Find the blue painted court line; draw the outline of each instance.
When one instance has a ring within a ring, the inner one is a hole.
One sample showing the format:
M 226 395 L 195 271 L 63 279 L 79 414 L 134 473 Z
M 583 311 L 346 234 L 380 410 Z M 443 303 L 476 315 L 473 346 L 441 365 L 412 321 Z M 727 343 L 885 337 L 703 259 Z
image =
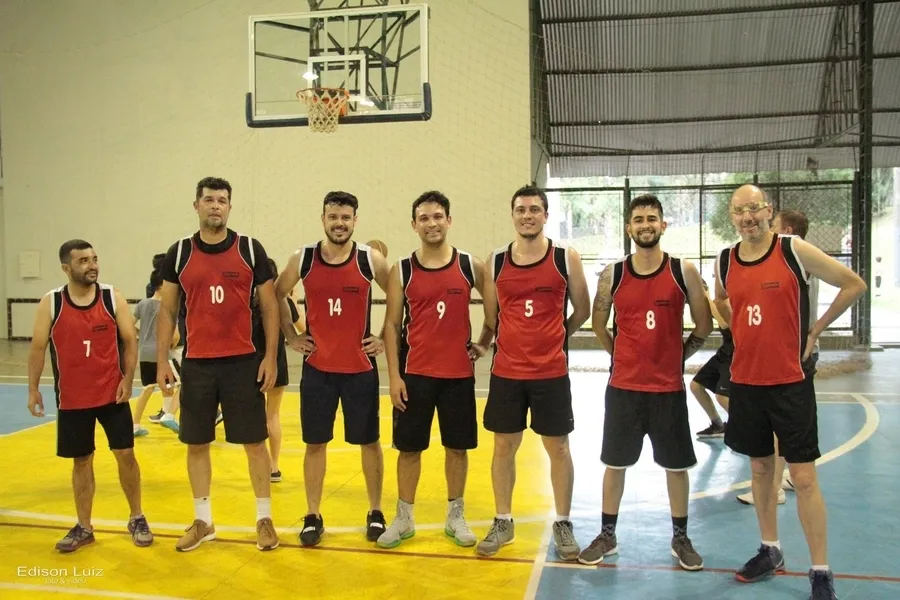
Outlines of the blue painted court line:
M 45 417 L 41 418 L 33 417 L 27 408 L 28 398 L 28 385 L 18 384 L 0 383 L 0 435 L 6 435 L 27 429 L 50 422 L 55 421 L 56 409 L 56 400 L 53 386 L 48 384 L 39 386 L 43 397 Z M 131 397 L 136 397 L 140 392 L 140 388 L 133 388 Z

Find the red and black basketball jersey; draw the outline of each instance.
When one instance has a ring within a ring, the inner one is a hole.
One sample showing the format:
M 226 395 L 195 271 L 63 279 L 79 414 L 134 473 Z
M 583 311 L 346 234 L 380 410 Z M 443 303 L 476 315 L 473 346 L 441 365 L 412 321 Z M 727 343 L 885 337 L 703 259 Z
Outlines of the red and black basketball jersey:
M 511 258 L 512 244 L 493 253 L 490 266 L 496 286 L 499 305 L 495 354 L 493 358 L 492 373 L 500 377 L 525 380 L 548 379 L 562 377 L 568 374 L 568 339 L 566 326 L 568 303 L 568 257 L 566 249 L 549 240 L 545 256 L 537 262 L 529 265 L 517 265 Z
M 73 303 L 66 286 L 49 291 L 51 312 L 50 351 L 58 409 L 65 410 L 93 408 L 116 402 L 116 389 L 123 378 L 122 357 L 122 348 L 116 320 L 116 307 L 113 287 L 102 284 L 95 284 L 95 299 L 88 306 L 78 306 Z
M 728 295 L 732 312 L 731 327 L 734 343 L 734 351 L 731 366 L 731 380 L 736 383 L 750 385 L 775 385 L 802 381 L 805 376 L 800 363 L 806 348 L 809 324 L 808 276 L 794 249 L 794 236 L 774 235 L 769 249 L 762 257 L 754 261 L 745 261 L 739 258 L 740 243 L 721 252 L 716 263 L 719 278 Z
M 374 277 L 374 264 L 369 246 L 354 243 L 347 260 L 339 264 L 329 264 L 322 258 L 320 242 L 306 246 L 298 251 L 301 255 L 299 274 L 305 292 L 307 332 L 315 341 L 315 350 L 305 359 L 309 364 L 320 371 L 336 373 L 360 373 L 374 369 L 373 360 L 362 351 L 362 340 L 370 336 L 372 281 Z
M 181 310 L 185 325 L 184 359 L 206 359 L 248 355 L 255 353 L 251 305 L 256 286 L 272 278 L 265 251 L 256 240 L 229 230 L 225 241 L 213 245 L 204 243 L 197 234 L 179 241 L 170 250 L 164 272 L 166 280 L 179 284 L 182 289 Z
M 415 253 L 400 261 L 400 276 L 404 291 L 404 314 L 401 339 L 400 358 L 401 369 L 405 373 L 438 378 L 466 378 L 474 376 L 473 364 L 468 355 L 468 350 L 471 339 L 470 308 L 471 291 L 475 286 L 475 271 L 471 255 L 454 248 L 451 260 L 444 267 L 428 268 L 421 265 Z
M 614 264 L 611 286 L 614 313 L 613 322 L 614 345 L 611 364 L 610 386 L 625 390 L 664 393 L 684 390 L 683 322 L 687 293 L 681 260 L 664 253 L 662 262 L 657 270 L 650 274 L 640 275 L 635 272 L 631 255 Z

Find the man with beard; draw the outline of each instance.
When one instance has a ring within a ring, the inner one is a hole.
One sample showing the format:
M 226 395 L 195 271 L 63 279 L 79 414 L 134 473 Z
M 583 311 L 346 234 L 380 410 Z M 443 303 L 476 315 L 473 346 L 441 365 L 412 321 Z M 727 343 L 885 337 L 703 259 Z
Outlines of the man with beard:
M 592 320 L 593 329 L 601 344 L 612 356 L 609 384 L 606 391 L 604 427 L 601 460 L 605 465 L 601 532 L 578 557 L 582 564 L 598 564 L 606 556 L 617 553 L 616 523 L 624 487 L 626 469 L 638 463 L 645 434 L 650 438 L 655 462 L 665 470 L 673 530 L 671 552 L 683 569 L 693 571 L 703 569 L 703 562 L 687 535 L 689 488 L 688 470 L 696 464 L 689 422 L 683 373 L 684 361 L 701 348 L 712 329 L 711 311 L 699 272 L 692 263 L 670 256 L 661 250 L 659 242 L 666 229 L 661 202 L 653 194 L 633 198 L 629 208 L 626 230 L 637 246 L 636 252 L 605 268 L 599 279 Z M 687 339 L 683 339 L 683 317 L 686 302 L 696 326 Z M 611 308 L 615 313 L 612 337 L 606 328 Z
M 493 337 L 496 315 L 491 285 L 486 282 L 484 263 L 447 243 L 447 233 L 452 224 L 449 199 L 438 191 L 428 191 L 412 203 L 412 227 L 422 241 L 421 248 L 392 267 L 389 279 L 384 341 L 390 376 L 391 401 L 394 407 L 393 442 L 398 451 L 398 491 L 397 514 L 391 525 L 377 540 L 378 547 L 392 548 L 416 534 L 413 510 L 421 466 L 421 453 L 429 447 L 433 417 L 437 411 L 445 457 L 448 503 L 445 533 L 461 547 L 473 546 L 478 541 L 465 521 L 463 499 L 468 467 L 467 450 L 476 448 L 478 428 L 476 411 L 474 361 L 483 356 Z M 477 344 L 471 344 L 470 300 L 473 287 L 485 300 L 484 325 Z
M 483 418 L 485 428 L 494 433 L 494 448 L 491 474 L 497 514 L 487 535 L 475 549 L 479 555 L 490 556 L 514 541 L 514 522 L 512 516 L 512 499 L 516 470 L 516 455 L 531 411 L 531 429 L 540 436 L 550 461 L 550 471 L 557 515 L 551 527 L 556 553 L 564 560 L 574 560 L 580 552 L 570 519 L 574 472 L 567 435 L 575 430 L 568 370 L 568 340 L 588 318 L 590 310 L 590 299 L 580 256 L 574 249 L 561 247 L 545 237 L 543 229 L 548 217 L 548 200 L 542 189 L 527 186 L 515 191 L 511 201 L 512 220 L 516 231 L 516 240 L 492 253 L 487 263 L 496 290 L 490 311 L 498 311 L 497 337 L 488 398 Z M 569 300 L 574 309 L 567 319 Z
M 123 295 L 111 286 L 98 283 L 99 262 L 91 244 L 82 240 L 69 240 L 58 250 L 61 267 L 68 277 L 69 283 L 46 294 L 42 299 L 37 310 L 28 363 L 29 390 L 28 409 L 34 417 L 44 417 L 43 399 L 39 388 L 46 348 L 50 344 L 57 403 L 57 456 L 73 459 L 72 483 L 78 522 L 55 547 L 66 554 L 94 541 L 91 513 L 95 486 L 93 464 L 96 421 L 103 427 L 111 450 L 118 464 L 119 479 L 130 508 L 128 529 L 136 546 L 149 546 L 154 539 L 142 511 L 140 470 L 133 451 L 134 439 L 129 402 L 137 356 L 137 338 L 130 311 Z
M 216 537 L 210 498 L 211 475 L 210 443 L 215 440 L 217 412 L 221 405 L 226 442 L 243 445 L 248 458 L 250 476 L 256 499 L 257 548 L 270 551 L 279 545 L 271 514 L 269 455 L 265 443 L 268 436 L 264 393 L 275 383 L 279 317 L 271 270 L 264 247 L 257 241 L 226 228 L 231 208 L 232 188 L 226 180 L 209 177 L 197 183 L 194 207 L 198 215 L 200 228 L 198 232 L 173 244 L 167 253 L 163 269 L 164 281 L 158 322 L 157 345 L 158 384 L 163 393 L 176 383 L 167 357 L 178 314 L 184 315 L 186 333 L 181 372 L 180 440 L 188 446 L 187 466 L 195 507 L 195 519 L 175 548 L 185 553 Z M 251 303 L 254 293 L 258 294 L 264 323 L 266 347 L 261 359 L 254 347 Z
M 380 443 L 379 380 L 375 357 L 383 351 L 382 340 L 370 333 L 370 317 L 373 280 L 386 292 L 389 270 L 385 257 L 377 250 L 351 240 L 357 219 L 358 199 L 351 194 L 335 190 L 324 197 L 322 219 L 326 240 L 304 246 L 294 254 L 277 280 L 276 288 L 282 312 L 282 329 L 291 348 L 306 355 L 300 381 L 302 438 L 306 446 L 304 461 L 304 479 L 307 501 L 307 511 L 299 538 L 303 546 L 317 545 L 325 529 L 320 509 L 326 466 L 326 446 L 333 438 L 334 423 L 339 401 L 342 408 L 345 442 L 361 447 L 362 468 L 368 493 L 369 509 L 366 519 L 366 538 L 374 543 L 387 527 L 381 508 L 383 477 L 383 456 Z M 301 281 L 305 293 L 307 325 L 304 335 L 297 335 L 293 328 L 285 300 L 289 292 Z
M 787 461 L 798 498 L 798 511 L 813 564 L 809 572 L 813 600 L 830 600 L 836 598 L 832 573 L 827 563 L 827 512 L 818 483 L 815 461 L 819 458 L 816 400 L 813 378 L 808 361 L 822 332 L 866 292 L 866 284 L 852 271 L 799 237 L 774 234 L 769 228 L 773 210 L 764 192 L 754 185 L 744 185 L 735 192 L 730 201 L 731 218 L 742 240 L 721 252 L 716 263 L 716 303 L 724 318 L 729 319 L 736 347 L 731 368 L 732 387 L 725 443 L 734 451 L 751 457 L 753 494 L 762 540 L 757 554 L 735 573 L 739 582 L 755 582 L 786 570 L 778 535 L 776 510 L 774 436 L 778 436 L 780 453 Z M 810 275 L 840 289 L 828 310 L 811 325 L 808 297 L 808 282 Z

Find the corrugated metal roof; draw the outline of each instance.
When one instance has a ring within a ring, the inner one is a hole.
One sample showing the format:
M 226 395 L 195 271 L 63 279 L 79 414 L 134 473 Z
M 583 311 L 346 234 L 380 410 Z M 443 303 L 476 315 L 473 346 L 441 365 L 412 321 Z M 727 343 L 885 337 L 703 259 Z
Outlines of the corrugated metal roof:
M 785 11 L 770 14 L 739 15 L 546 25 L 544 31 L 548 57 L 547 68 L 549 72 L 595 69 L 632 69 L 742 63 L 796 59 L 815 59 L 827 54 L 835 13 L 833 8 L 820 8 L 815 10 Z
M 807 170 L 809 157 L 816 161 L 820 170 L 835 168 L 850 168 L 859 161 L 853 148 L 830 148 L 815 150 L 796 150 L 767 153 L 741 152 L 720 154 L 664 156 L 601 157 L 555 157 L 552 162 L 552 175 L 559 178 L 608 176 L 612 177 L 648 175 L 662 176 L 707 173 L 720 173 Z M 900 148 L 876 147 L 874 151 L 874 167 L 893 167 L 900 164 Z
M 875 7 L 875 36 L 874 53 L 900 52 L 900 3 L 892 3 L 890 4 L 877 4 Z
M 689 73 L 563 76 L 548 76 L 551 123 L 584 122 L 701 117 L 794 111 L 815 111 L 818 107 L 824 64 L 785 67 L 693 72 Z
M 708 10 L 712 8 L 726 9 L 752 7 L 771 7 L 785 4 L 785 0 L 541 0 L 541 7 L 544 18 L 548 19 L 571 18 L 588 18 L 605 17 L 613 15 L 646 15 L 650 14 Z M 809 4 L 831 4 L 834 0 L 810 0 Z
M 854 167 L 857 163 L 855 148 L 709 153 L 711 149 L 741 148 L 780 142 L 784 146 L 815 139 L 825 76 L 833 70 L 824 62 L 748 68 L 753 63 L 820 61 L 829 57 L 835 18 L 843 10 L 852 31 L 857 28 L 857 8 L 826 6 L 831 0 L 816 1 L 817 7 L 750 13 L 631 19 L 627 16 L 746 7 L 786 6 L 783 0 L 542 0 L 542 20 L 591 18 L 595 21 L 545 24 L 543 28 L 549 101 L 551 166 L 554 176 L 699 173 L 702 167 L 710 171 L 738 171 L 775 169 L 779 154 L 782 169 L 805 169 L 807 158 L 813 156 L 822 168 Z M 880 59 L 873 66 L 875 108 L 900 108 L 900 59 Z M 900 52 L 900 3 L 878 3 L 875 8 L 875 53 Z M 900 112 L 874 115 L 875 136 L 900 136 Z M 876 166 L 900 166 L 900 148 L 875 148 Z M 732 117 L 789 112 L 812 114 L 739 120 Z M 611 150 L 638 152 L 628 156 L 567 156 L 574 153 L 607 153 Z M 856 108 L 856 91 L 849 89 L 845 109 Z M 858 140 L 853 129 L 839 142 L 853 144 Z M 852 76 L 857 68 L 855 61 L 841 63 Z M 681 152 L 677 155 L 649 155 L 655 152 Z M 689 122 L 652 124 L 672 119 Z M 838 50 L 848 55 L 854 48 L 843 48 Z M 683 154 L 696 149 L 703 154 Z
M 553 127 L 551 151 L 555 154 L 574 154 L 599 150 L 633 150 L 637 152 L 659 151 L 664 152 L 696 148 L 712 149 L 764 144 L 777 142 L 783 145 L 810 142 L 815 135 L 818 116 L 792 119 L 776 119 L 745 121 L 642 126 L 638 127 L 627 126 L 607 127 L 600 125 L 589 127 Z

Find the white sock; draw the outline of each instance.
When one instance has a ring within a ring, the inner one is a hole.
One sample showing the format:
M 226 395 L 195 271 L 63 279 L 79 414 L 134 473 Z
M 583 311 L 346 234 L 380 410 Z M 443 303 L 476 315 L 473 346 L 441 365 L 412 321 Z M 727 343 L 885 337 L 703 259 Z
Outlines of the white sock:
M 266 518 L 270 518 L 270 520 L 272 516 L 271 507 L 271 498 L 256 498 L 257 517 L 257 521 Z
M 829 566 L 827 565 L 812 565 L 812 570 L 815 571 L 826 572 L 830 570 Z
M 133 431 L 136 432 L 142 427 L 138 424 L 133 424 Z
M 401 506 L 405 511 L 409 518 L 412 519 L 414 515 L 414 504 L 406 502 L 399 498 L 399 502 Z
M 512 518 L 511 514 L 499 514 L 495 516 L 497 517 L 496 518 L 500 520 L 507 520 L 511 522 Z
M 194 498 L 195 512 L 195 518 L 204 521 L 207 525 L 212 525 L 211 502 L 210 497 Z
M 556 518 L 556 522 L 568 521 L 570 520 L 570 516 L 566 515 L 565 516 L 561 515 L 557 515 Z
M 171 414 L 172 412 L 173 396 L 163 396 L 163 410 L 165 414 Z
M 762 540 L 761 543 L 766 546 L 772 547 L 781 550 L 781 548 L 780 541 L 768 541 Z

